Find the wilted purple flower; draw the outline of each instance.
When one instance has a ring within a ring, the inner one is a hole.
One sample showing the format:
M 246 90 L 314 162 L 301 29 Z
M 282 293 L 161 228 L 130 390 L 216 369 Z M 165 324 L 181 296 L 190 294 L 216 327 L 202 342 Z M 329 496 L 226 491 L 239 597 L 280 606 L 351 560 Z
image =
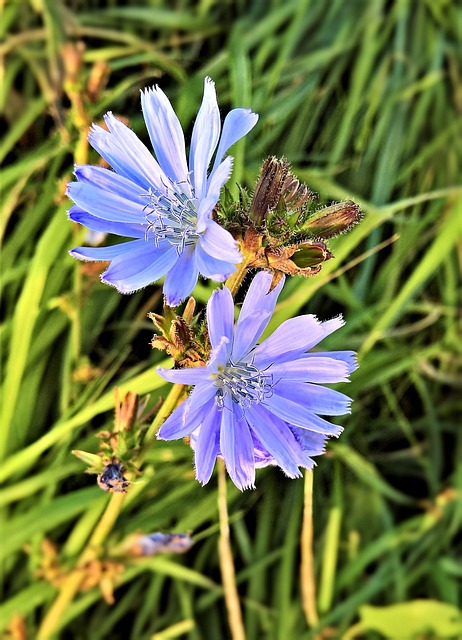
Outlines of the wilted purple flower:
M 176 370 L 158 369 L 159 374 L 168 381 L 194 386 L 192 393 L 173 413 L 160 428 L 158 437 L 165 440 L 176 439 L 191 434 L 191 443 L 195 451 L 196 478 L 204 484 L 210 479 L 217 456 L 222 456 L 233 482 L 241 489 L 254 486 L 255 468 L 272 464 L 280 466 L 289 477 L 301 476 L 299 467 L 311 468 L 314 464 L 311 456 L 323 454 L 327 436 L 338 436 L 343 429 L 323 419 L 318 415 L 341 415 L 349 412 L 350 399 L 342 393 L 320 385 L 348 381 L 348 375 L 357 367 L 354 351 L 306 352 L 344 324 L 340 317 L 324 322 L 318 321 L 314 315 L 305 315 L 287 320 L 260 344 L 256 346 L 270 320 L 283 284 L 283 280 L 268 294 L 273 276 L 261 271 L 253 279 L 234 329 L 234 304 L 230 291 L 225 287 L 214 292 L 207 306 L 208 331 L 212 347 L 211 359 L 205 367 Z
M 211 214 L 218 201 L 221 189 L 230 176 L 233 158 L 224 156 L 229 147 L 249 132 L 257 122 L 258 116 L 248 109 L 234 108 L 225 118 L 221 134 L 220 116 L 213 82 L 206 77 L 202 103 L 193 128 L 188 166 L 186 156 L 184 135 L 179 121 L 166 95 L 156 86 L 141 93 L 142 110 L 157 161 L 134 133 L 110 112 L 104 118 L 109 131 L 94 124 L 89 135 L 90 143 L 112 167 L 114 171 L 96 166 L 77 166 L 74 173 L 79 181 L 69 184 L 68 194 L 75 204 L 68 213 L 71 219 L 91 229 L 128 237 L 134 240 L 103 248 L 77 247 L 70 254 L 79 259 L 112 261 L 102 276 L 102 281 L 114 286 L 122 293 L 131 293 L 167 275 L 163 288 L 168 304 L 174 307 L 192 292 L 199 275 L 222 282 L 232 273 L 242 257 L 231 234 L 211 219 Z M 215 152 L 213 168 L 207 173 Z

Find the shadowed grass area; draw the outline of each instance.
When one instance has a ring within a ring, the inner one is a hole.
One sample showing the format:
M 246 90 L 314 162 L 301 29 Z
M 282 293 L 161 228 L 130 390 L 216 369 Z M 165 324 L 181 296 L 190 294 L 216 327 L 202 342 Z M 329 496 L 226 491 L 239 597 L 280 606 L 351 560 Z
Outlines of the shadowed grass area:
M 245 2 L 193 2 L 69 0 L 17 0 L 4 6 L 2 118 L 8 129 L 1 143 L 3 320 L 0 337 L 4 356 L 0 440 L 4 599 L 0 608 L 2 629 L 25 629 L 32 639 L 54 598 L 60 575 L 45 539 L 55 543 L 62 571 L 70 569 L 86 545 L 108 501 L 70 450 L 97 451 L 96 433 L 113 425 L 114 387 L 148 396 L 150 409 L 169 388 L 154 372 L 163 356 L 149 347 L 154 328 L 146 315 L 163 307 L 160 286 L 125 297 L 99 282 L 98 270 L 69 258 L 67 251 L 83 241 L 86 231 L 67 221 L 66 183 L 72 179 L 73 164 L 100 161 L 86 141 L 88 126 L 109 110 L 124 118 L 145 142 L 138 89 L 158 83 L 169 96 L 189 134 L 200 101 L 204 75 L 214 78 L 222 112 L 234 106 L 250 107 L 261 115 L 258 126 L 232 149 L 235 160 L 230 189 L 237 195 L 236 182 L 251 188 L 266 155 L 287 156 L 294 173 L 320 195 L 320 203 L 352 198 L 362 206 L 366 219 L 350 233 L 331 242 L 335 256 L 315 278 L 288 280 L 268 332 L 291 316 L 309 311 L 324 320 L 343 312 L 347 324 L 323 343 L 327 349 L 357 349 L 361 364 L 346 392 L 356 400 L 340 440 L 329 444 L 314 473 L 314 549 L 319 625 L 308 630 L 301 603 L 299 544 L 303 502 L 303 480 L 288 480 L 275 468 L 258 471 L 256 491 L 241 494 L 232 487 L 228 495 L 232 546 L 248 639 L 391 637 L 461 637 L 454 611 L 460 601 L 460 541 L 455 537 L 462 524 L 462 440 L 459 421 L 462 353 L 458 312 L 460 304 L 461 174 L 462 109 L 460 44 L 461 6 L 449 2 L 278 0 Z M 167 556 L 126 562 L 116 581 L 115 605 L 106 604 L 95 580 L 68 606 L 61 620 L 62 637 L 213 640 L 229 637 L 217 553 L 217 477 L 203 489 L 194 479 L 190 448 L 181 442 L 157 442 L 147 454 L 143 470 L 106 542 L 105 557 L 120 562 L 117 549 L 133 532 L 191 531 L 197 544 L 182 558 Z M 194 294 L 199 304 L 207 302 L 213 286 L 201 281 Z M 406 627 L 414 614 L 422 626 Z

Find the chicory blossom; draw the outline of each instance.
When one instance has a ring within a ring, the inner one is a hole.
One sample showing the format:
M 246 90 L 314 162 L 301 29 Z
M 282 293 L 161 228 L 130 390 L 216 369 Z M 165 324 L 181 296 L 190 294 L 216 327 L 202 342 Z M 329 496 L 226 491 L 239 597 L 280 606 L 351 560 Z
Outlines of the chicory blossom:
M 219 199 L 221 189 L 228 179 L 232 168 L 232 157 L 224 157 L 228 149 L 251 130 L 259 117 L 249 109 L 235 108 L 224 119 L 222 132 L 214 82 L 206 77 L 202 102 L 193 128 L 188 165 L 182 127 L 166 95 L 157 86 L 141 92 L 141 104 L 146 125 L 157 160 L 131 129 L 109 112 L 104 118 L 108 131 L 94 124 L 89 135 L 89 142 L 114 170 L 89 165 L 77 166 L 74 171 L 78 181 L 70 184 L 67 193 L 75 204 L 69 211 L 69 218 L 93 230 L 128 237 L 131 241 L 104 247 L 77 247 L 70 254 L 78 259 L 110 261 L 109 267 L 102 275 L 102 281 L 115 287 L 122 293 L 130 293 L 146 286 L 167 274 L 163 290 L 169 305 L 176 306 L 193 291 L 199 275 L 221 282 L 231 274 L 242 257 L 231 234 L 212 219 L 212 212 Z
M 310 456 L 322 455 L 327 437 L 340 435 L 342 428 L 321 417 L 342 415 L 349 412 L 350 400 L 345 394 L 321 385 L 348 381 L 348 376 L 357 366 L 354 351 L 308 352 L 324 338 L 344 324 L 340 317 L 321 323 L 314 315 L 305 315 L 286 320 L 267 338 L 257 345 L 272 316 L 284 279 L 271 291 L 272 274 L 260 271 L 252 281 L 234 329 L 234 304 L 230 291 L 225 287 L 214 292 L 207 305 L 207 322 L 212 351 L 207 366 L 176 370 L 157 369 L 158 373 L 168 381 L 194 386 L 190 395 L 161 426 L 157 437 L 169 440 L 191 435 L 191 444 L 195 452 L 196 477 L 203 485 L 210 479 L 217 455 L 224 459 L 230 477 L 239 489 L 254 487 L 256 466 L 278 465 L 291 479 L 301 475 L 299 467 L 312 468 L 314 463 Z

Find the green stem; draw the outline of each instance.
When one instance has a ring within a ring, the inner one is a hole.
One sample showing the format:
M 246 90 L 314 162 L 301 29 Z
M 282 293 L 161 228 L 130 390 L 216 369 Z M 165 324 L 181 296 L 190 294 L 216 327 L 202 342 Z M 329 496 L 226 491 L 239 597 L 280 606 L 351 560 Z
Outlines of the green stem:
M 301 581 L 302 605 L 307 623 L 310 628 L 316 626 L 319 620 L 316 605 L 316 592 L 314 567 L 313 544 L 313 472 L 306 469 L 305 476 L 303 520 L 301 538 Z
M 66 578 L 60 588 L 59 593 L 43 621 L 37 636 L 37 640 L 48 640 L 57 631 L 61 617 L 78 592 L 86 573 L 86 565 L 92 560 L 100 556 L 102 548 L 114 525 L 124 504 L 125 494 L 121 493 L 113 493 L 101 518 L 98 522 L 88 543 L 79 558 L 74 569 Z M 148 431 L 147 436 L 147 441 L 153 438 L 160 425 L 170 414 L 176 406 L 184 391 L 184 385 L 174 384 Z
M 153 439 L 161 425 L 170 415 L 179 403 L 186 389 L 185 385 L 179 384 L 174 384 L 170 390 L 165 400 L 157 413 L 155 418 L 150 426 L 146 435 L 146 442 L 149 444 Z
M 245 632 L 236 581 L 235 570 L 230 542 L 229 518 L 228 516 L 227 501 L 226 472 L 223 460 L 218 459 L 218 506 L 220 530 L 219 544 L 218 546 L 220 567 L 222 578 L 224 594 L 232 640 L 246 640 Z
M 248 270 L 247 266 L 251 258 L 254 257 L 252 253 L 248 255 L 244 255 L 243 261 L 237 266 L 237 270 L 226 280 L 225 285 L 231 292 L 233 298 L 235 298 L 236 294 L 246 275 Z

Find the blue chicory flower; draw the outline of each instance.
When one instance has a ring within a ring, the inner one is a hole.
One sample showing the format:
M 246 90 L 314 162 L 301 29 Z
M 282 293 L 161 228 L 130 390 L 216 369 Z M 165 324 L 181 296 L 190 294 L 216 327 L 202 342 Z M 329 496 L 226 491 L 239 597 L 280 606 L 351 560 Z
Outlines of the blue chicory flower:
M 109 266 L 102 276 L 102 281 L 114 286 L 122 293 L 131 293 L 167 275 L 163 286 L 168 305 L 175 306 L 193 291 L 199 275 L 221 282 L 231 274 L 242 257 L 231 234 L 212 219 L 212 212 L 218 201 L 221 189 L 230 176 L 233 157 L 224 157 L 229 147 L 248 133 L 257 122 L 258 116 L 249 109 L 237 108 L 228 113 L 221 132 L 220 118 L 214 83 L 206 77 L 202 102 L 193 128 L 188 165 L 186 157 L 184 135 L 179 121 L 166 95 L 156 86 L 141 93 L 142 110 L 157 161 L 134 133 L 110 112 L 104 117 L 108 131 L 94 124 L 89 135 L 89 142 L 112 167 L 114 171 L 98 166 L 76 166 L 75 173 L 78 181 L 69 185 L 68 194 L 75 204 L 69 211 L 69 218 L 93 230 L 128 237 L 134 240 L 106 247 L 77 247 L 70 254 L 78 259 L 111 261 Z M 207 172 L 215 153 L 212 170 Z
M 214 292 L 207 305 L 208 329 L 212 350 L 209 362 L 203 367 L 176 370 L 157 369 L 158 373 L 167 381 L 195 386 L 185 402 L 176 409 L 160 428 L 158 438 L 169 440 L 191 435 L 191 444 L 195 452 L 196 477 L 203 485 L 210 479 L 217 456 L 223 456 L 229 475 L 240 490 L 254 486 L 256 466 L 278 465 L 291 479 L 301 475 L 299 467 L 312 468 L 314 463 L 311 457 L 323 453 L 327 437 L 340 435 L 342 428 L 327 421 L 319 415 L 341 415 L 349 412 L 350 398 L 340 392 L 320 385 L 348 381 L 348 376 L 357 366 L 354 351 L 306 352 L 344 324 L 340 317 L 321 323 L 314 315 L 305 315 L 287 320 L 262 342 L 257 344 L 270 320 L 283 284 L 283 280 L 269 293 L 272 277 L 268 272 L 260 272 L 254 277 L 242 306 L 237 324 L 234 329 L 234 304 L 230 291 L 225 287 Z

